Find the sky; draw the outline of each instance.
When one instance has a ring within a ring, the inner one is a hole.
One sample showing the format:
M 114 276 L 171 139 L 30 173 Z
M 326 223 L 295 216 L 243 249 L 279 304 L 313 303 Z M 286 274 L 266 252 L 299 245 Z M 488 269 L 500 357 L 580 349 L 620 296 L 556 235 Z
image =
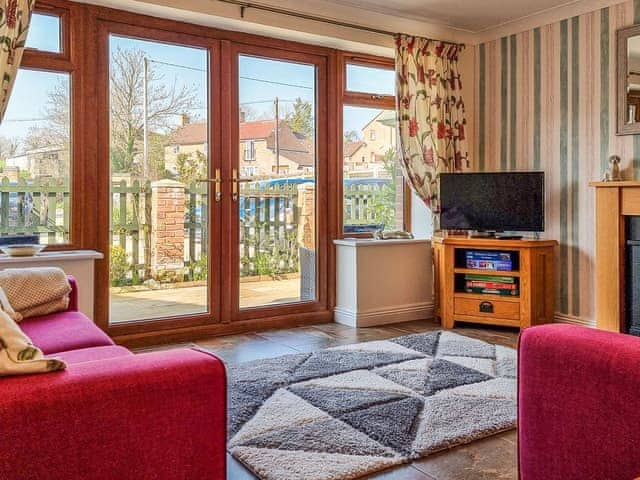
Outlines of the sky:
M 247 56 L 240 56 L 239 61 L 240 103 L 262 118 L 273 118 L 273 104 L 275 97 L 279 98 L 282 116 L 288 111 L 296 97 L 314 103 L 316 91 L 315 66 Z M 185 85 L 193 88 L 197 93 L 200 106 L 192 115 L 197 118 L 207 118 L 207 80 L 208 50 L 114 36 L 110 37 L 110 48 L 113 53 L 117 47 L 125 49 L 137 48 L 145 52 L 152 68 L 157 71 L 168 86 L 175 85 L 179 88 Z M 0 136 L 22 139 L 30 127 L 43 123 L 48 92 L 59 82 L 70 85 L 69 75 L 62 73 L 43 72 L 20 69 L 4 119 L 0 127 Z M 395 79 L 393 71 L 349 65 L 347 77 L 348 88 L 354 91 L 364 91 L 376 94 L 383 93 L 393 94 Z M 34 14 L 27 41 L 27 46 L 47 51 L 60 51 L 59 21 L 57 17 Z M 344 116 L 344 131 L 359 131 L 380 111 L 374 109 L 345 107 Z

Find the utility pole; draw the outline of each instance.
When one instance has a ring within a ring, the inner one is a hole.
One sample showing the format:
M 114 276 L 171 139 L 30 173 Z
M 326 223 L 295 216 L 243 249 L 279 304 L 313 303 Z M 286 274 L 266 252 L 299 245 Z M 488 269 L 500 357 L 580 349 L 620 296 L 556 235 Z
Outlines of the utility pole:
M 148 146 L 149 135 L 148 122 L 148 60 L 146 56 L 143 59 L 143 178 L 145 181 L 149 179 L 149 169 Z
M 279 130 L 279 98 L 275 97 L 274 103 L 275 107 L 275 120 L 276 124 L 275 131 L 275 144 L 276 166 L 276 175 L 280 174 L 280 153 Z

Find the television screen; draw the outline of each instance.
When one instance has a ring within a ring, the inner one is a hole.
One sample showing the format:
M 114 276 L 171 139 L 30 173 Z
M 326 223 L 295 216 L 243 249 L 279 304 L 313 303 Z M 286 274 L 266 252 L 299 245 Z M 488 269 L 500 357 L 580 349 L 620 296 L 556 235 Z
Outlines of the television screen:
M 440 174 L 440 200 L 441 208 L 440 225 L 442 229 L 458 230 L 503 231 L 520 231 L 539 232 L 544 231 L 544 172 L 502 172 L 492 173 Z

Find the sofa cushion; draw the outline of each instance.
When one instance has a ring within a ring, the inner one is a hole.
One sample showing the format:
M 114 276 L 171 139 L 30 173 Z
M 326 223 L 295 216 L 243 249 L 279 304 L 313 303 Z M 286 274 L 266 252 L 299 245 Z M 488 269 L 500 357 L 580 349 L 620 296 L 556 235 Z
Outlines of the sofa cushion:
M 34 267 L 32 268 L 6 268 L 0 271 L 0 286 L 5 292 L 10 304 L 15 312 L 14 319 L 19 322 L 24 318 L 35 317 L 68 310 L 69 298 L 72 288 L 64 271 L 57 267 Z
M 133 353 L 123 347 L 112 345 L 110 346 L 105 346 L 85 348 L 61 352 L 56 353 L 56 358 L 63 360 L 69 365 L 93 361 L 102 360 L 119 357 L 133 355 Z
M 40 373 L 56 371 L 66 368 L 66 364 L 59 359 L 45 358 L 41 350 L 34 346 L 30 340 L 19 327 L 15 321 L 4 311 L 0 310 L 0 376 Z
M 92 347 L 114 345 L 113 341 L 100 329 L 82 313 L 73 311 L 66 311 L 45 316 L 26 319 L 19 323 L 21 328 L 34 344 L 47 354 Z

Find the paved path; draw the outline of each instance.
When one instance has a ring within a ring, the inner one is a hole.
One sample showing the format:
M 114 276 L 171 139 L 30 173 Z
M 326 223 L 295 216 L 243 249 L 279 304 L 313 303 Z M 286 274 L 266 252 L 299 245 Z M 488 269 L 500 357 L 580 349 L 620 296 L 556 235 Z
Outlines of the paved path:
M 195 314 L 205 312 L 207 300 L 206 287 L 202 286 L 180 288 L 151 290 L 111 294 L 111 314 L 112 322 L 119 322 Z M 299 301 L 300 278 L 264 281 L 258 282 L 241 282 L 240 289 L 240 302 L 242 308 Z

